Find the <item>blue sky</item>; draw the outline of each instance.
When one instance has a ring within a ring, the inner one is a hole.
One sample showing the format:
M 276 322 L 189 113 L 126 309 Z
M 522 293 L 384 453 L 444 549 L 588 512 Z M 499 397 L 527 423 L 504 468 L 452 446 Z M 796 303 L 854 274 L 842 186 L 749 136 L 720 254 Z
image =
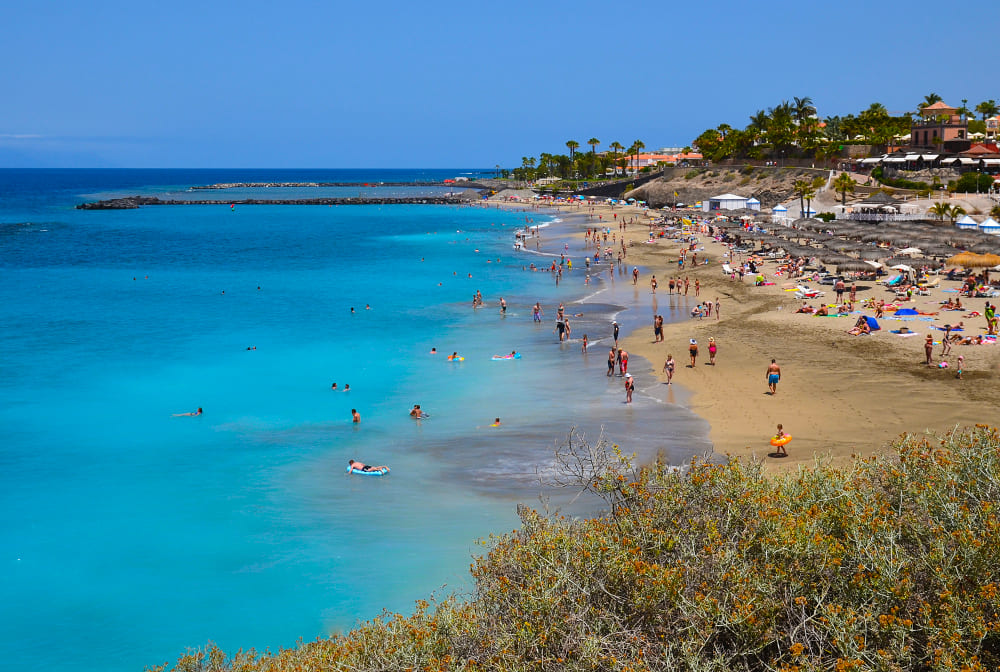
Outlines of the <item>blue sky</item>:
M 989 3 L 948 9 L 925 0 L 904 3 L 705 0 L 701 1 L 476 3 L 258 1 L 222 2 L 61 2 L 0 3 L 0 166 L 133 167 L 483 167 L 520 165 L 521 156 L 566 152 L 565 140 L 643 141 L 648 148 L 687 144 L 705 128 L 725 123 L 742 128 L 751 114 L 796 96 L 811 96 L 822 116 L 855 112 L 878 100 L 891 111 L 911 110 L 932 90 L 954 105 L 1000 97 L 991 42 L 981 28 Z

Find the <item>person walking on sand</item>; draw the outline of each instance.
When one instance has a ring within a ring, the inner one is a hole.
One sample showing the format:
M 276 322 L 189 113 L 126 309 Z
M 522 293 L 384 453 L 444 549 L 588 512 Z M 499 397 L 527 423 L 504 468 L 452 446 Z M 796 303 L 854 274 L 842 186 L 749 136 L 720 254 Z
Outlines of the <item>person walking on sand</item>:
M 619 337 L 619 326 L 617 322 L 613 320 L 613 339 L 616 348 L 618 343 Z
M 633 285 L 636 285 L 638 280 L 639 272 L 637 267 L 634 267 L 633 270 L 632 274 L 633 278 Z
M 928 366 L 932 366 L 933 342 L 933 337 L 931 334 L 927 334 L 924 346 L 926 358 L 924 363 Z
M 658 285 L 655 274 L 651 278 L 651 291 L 654 295 L 655 293 Z
M 700 279 L 696 279 L 695 282 L 695 295 L 696 297 L 700 296 Z
M 673 359 L 672 354 L 668 354 L 664 364 L 663 371 L 667 376 L 667 385 L 671 384 L 672 379 L 674 372 L 676 364 L 675 360 Z
M 626 404 L 630 404 L 632 401 L 632 396 L 634 389 L 634 382 L 633 378 L 631 374 L 626 374 L 625 379 Z
M 618 351 L 620 356 L 619 363 L 620 374 L 624 376 L 628 374 L 628 359 L 629 355 L 623 348 Z
M 776 364 L 776 360 L 772 359 L 770 364 L 767 369 L 766 374 L 768 382 L 769 392 L 772 396 L 776 394 L 776 388 L 781 376 L 780 366 Z
M 957 359 L 957 364 L 956 379 L 963 379 L 964 356 L 959 355 Z
M 945 324 L 943 328 L 944 330 L 944 335 L 942 338 L 942 349 L 940 354 L 942 358 L 949 354 L 951 350 L 951 344 L 950 333 L 952 329 L 951 324 Z
M 714 302 L 714 306 L 716 318 L 718 321 L 720 318 L 720 302 L 718 297 L 716 297 Z
M 608 360 L 608 366 L 607 377 L 611 377 L 613 375 L 617 357 L 616 349 L 613 347 L 609 349 Z
M 710 360 L 709 364 L 715 366 L 716 362 L 717 345 L 714 337 L 710 337 L 709 342 L 708 351 L 709 349 Z
M 691 338 L 689 343 L 689 347 L 690 363 L 689 368 L 694 368 L 696 365 L 696 361 L 698 354 L 698 345 L 696 339 Z
M 675 282 L 673 278 L 674 277 L 670 277 L 668 281 L 668 288 L 669 292 L 668 292 L 671 296 L 674 292 Z
M 690 281 L 688 276 L 685 276 L 684 281 L 684 293 L 685 297 L 689 293 L 689 289 Z

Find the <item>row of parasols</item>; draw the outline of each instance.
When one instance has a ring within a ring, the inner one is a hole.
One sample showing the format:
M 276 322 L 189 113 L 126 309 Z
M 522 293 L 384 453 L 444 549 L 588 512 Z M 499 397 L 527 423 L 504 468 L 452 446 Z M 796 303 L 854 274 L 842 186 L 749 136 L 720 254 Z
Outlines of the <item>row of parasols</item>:
M 1000 238 L 982 232 L 935 225 L 924 222 L 896 222 L 874 225 L 844 221 L 830 221 L 809 218 L 797 220 L 762 231 L 737 232 L 743 240 L 754 241 L 772 249 L 782 249 L 793 257 L 817 258 L 825 265 L 835 266 L 839 272 L 873 272 L 876 268 L 901 264 L 937 268 L 947 265 L 968 268 L 991 268 L 1000 264 Z M 743 222 L 719 220 L 712 224 L 729 229 L 743 228 Z

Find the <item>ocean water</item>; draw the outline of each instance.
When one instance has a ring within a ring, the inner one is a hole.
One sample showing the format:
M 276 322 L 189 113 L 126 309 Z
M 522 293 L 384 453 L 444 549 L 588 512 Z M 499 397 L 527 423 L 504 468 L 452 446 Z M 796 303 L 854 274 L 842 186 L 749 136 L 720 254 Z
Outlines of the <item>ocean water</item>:
M 77 211 L 76 202 L 125 194 L 174 194 L 214 182 L 299 181 L 412 182 L 477 173 L 473 171 L 0 171 L 0 644 L 10 669 L 137 670 L 213 641 L 226 649 L 284 647 L 347 628 L 386 609 L 406 612 L 434 591 L 465 590 L 477 540 L 516 527 L 516 503 L 539 504 L 540 493 L 572 513 L 585 513 L 596 505 L 541 486 L 538 474 L 550 469 L 552 448 L 575 425 L 594 438 L 602 431 L 644 460 L 660 454 L 676 464 L 708 449 L 706 424 L 686 411 L 679 392 L 657 384 L 635 360 L 639 394 L 626 408 L 621 380 L 604 376 L 611 318 L 630 328 L 648 328 L 653 312 L 683 320 L 687 300 L 662 297 L 654 308 L 648 290 L 604 269 L 585 284 L 579 242 L 566 242 L 566 234 L 585 224 L 566 216 L 449 206 L 176 206 L 123 211 Z M 578 267 L 557 285 L 551 273 L 531 272 L 529 263 L 546 264 L 567 246 Z M 529 218 L 544 226 L 538 250 L 513 252 L 513 231 Z M 349 457 L 393 467 L 389 477 L 349 477 L 344 473 Z M 572 315 L 574 341 L 559 345 L 552 329 L 558 302 Z M 407 416 L 416 402 L 431 415 L 418 423 Z M 531 322 L 535 300 L 546 310 L 541 324 Z M 492 361 L 491 355 L 520 351 L 520 360 Z M 474 311 L 471 300 L 478 289 L 488 304 Z M 589 333 L 590 353 L 581 353 L 579 336 Z M 455 364 L 444 357 L 455 350 L 466 358 Z M 203 406 L 199 417 L 173 416 Z M 497 308 L 502 295 L 510 306 L 505 316 Z

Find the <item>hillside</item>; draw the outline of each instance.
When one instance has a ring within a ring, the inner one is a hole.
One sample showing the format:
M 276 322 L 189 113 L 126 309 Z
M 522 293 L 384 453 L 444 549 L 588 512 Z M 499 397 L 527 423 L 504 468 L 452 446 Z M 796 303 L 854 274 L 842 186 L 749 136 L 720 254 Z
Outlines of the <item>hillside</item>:
M 706 168 L 675 168 L 666 170 L 665 175 L 626 193 L 625 197 L 645 201 L 652 207 L 662 207 L 678 201 L 689 204 L 726 193 L 757 198 L 761 203 L 762 210 L 766 210 L 781 202 L 785 202 L 795 197 L 793 185 L 798 180 L 811 180 L 818 176 L 826 178 L 829 174 L 828 170 L 788 167 L 755 167 L 733 168 L 710 167 Z

